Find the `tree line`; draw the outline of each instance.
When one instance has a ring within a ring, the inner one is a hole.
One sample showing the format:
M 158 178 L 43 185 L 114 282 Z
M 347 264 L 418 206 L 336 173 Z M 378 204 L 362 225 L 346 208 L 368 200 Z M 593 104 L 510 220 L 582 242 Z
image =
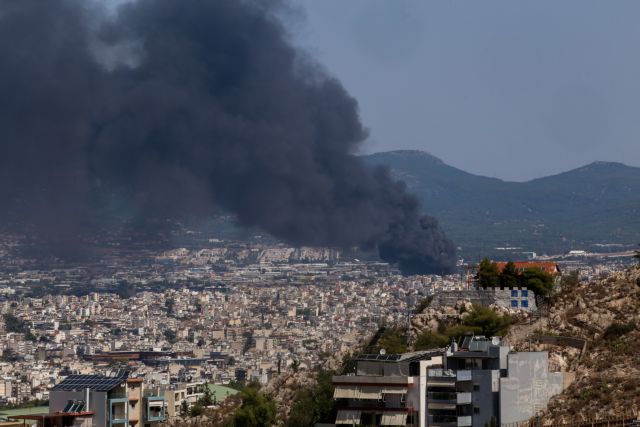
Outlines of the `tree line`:
M 479 264 L 476 278 L 480 287 L 485 288 L 503 287 L 507 288 L 520 287 L 533 291 L 536 295 L 547 296 L 553 291 L 554 279 L 552 275 L 536 267 L 530 267 L 521 272 L 517 271 L 514 261 L 509 261 L 501 271 L 500 270 L 497 263 L 492 261 L 485 257 Z

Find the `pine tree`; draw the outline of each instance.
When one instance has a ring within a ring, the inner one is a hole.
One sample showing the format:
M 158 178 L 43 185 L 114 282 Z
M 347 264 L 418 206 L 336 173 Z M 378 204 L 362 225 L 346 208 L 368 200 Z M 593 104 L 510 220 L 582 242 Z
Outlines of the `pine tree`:
M 480 286 L 484 288 L 489 287 L 497 287 L 499 282 L 499 273 L 497 264 L 485 257 L 479 264 L 478 272 L 476 277 Z
M 510 260 L 505 266 L 500 274 L 499 279 L 499 283 L 501 287 L 508 288 L 512 288 L 518 286 L 518 275 L 515 264 Z
M 180 415 L 182 418 L 186 418 L 189 414 L 189 407 L 188 403 L 186 399 L 184 399 L 181 404 L 180 407 Z

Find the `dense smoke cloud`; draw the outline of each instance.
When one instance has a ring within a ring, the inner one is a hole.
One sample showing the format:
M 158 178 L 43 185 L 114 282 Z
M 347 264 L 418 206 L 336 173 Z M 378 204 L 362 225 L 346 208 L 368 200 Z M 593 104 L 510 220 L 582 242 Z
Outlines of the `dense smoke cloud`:
M 405 272 L 440 272 L 451 268 L 455 249 L 432 217 L 421 218 L 419 202 L 384 170 L 368 168 L 353 154 L 367 135 L 358 117 L 357 103 L 339 83 L 292 45 L 278 15 L 284 5 L 276 1 L 208 0 L 138 0 L 121 6 L 114 17 L 87 0 L 0 0 L 0 196 L 5 203 L 2 213 L 13 212 L 61 238 L 70 238 L 83 223 L 93 222 L 116 209 L 126 209 L 139 217 L 163 215 L 169 217 L 210 212 L 214 205 L 234 213 L 243 225 L 257 226 L 292 244 L 378 248 L 382 259 L 398 263 Z

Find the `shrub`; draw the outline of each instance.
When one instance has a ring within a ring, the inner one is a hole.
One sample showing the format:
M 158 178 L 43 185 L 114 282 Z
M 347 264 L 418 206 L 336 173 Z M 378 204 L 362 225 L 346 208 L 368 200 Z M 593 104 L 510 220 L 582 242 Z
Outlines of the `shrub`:
M 498 335 L 502 336 L 506 334 L 511 324 L 511 318 L 507 315 L 499 315 L 489 308 L 477 305 L 474 305 L 472 310 L 465 316 L 462 322 L 462 326 L 476 328 L 478 332 L 488 337 Z
M 634 329 L 634 326 L 630 324 L 626 324 L 614 322 L 610 326 L 606 328 L 604 334 L 604 338 L 609 340 L 613 340 L 623 336 L 630 332 Z
M 428 307 L 429 307 L 433 299 L 433 296 L 427 296 L 419 302 L 416 306 L 413 313 L 417 314 L 422 313 L 422 311 Z
M 423 350 L 427 350 L 446 347 L 450 341 L 450 337 L 446 335 L 435 332 L 425 331 L 420 334 L 417 338 L 414 347 L 415 351 Z

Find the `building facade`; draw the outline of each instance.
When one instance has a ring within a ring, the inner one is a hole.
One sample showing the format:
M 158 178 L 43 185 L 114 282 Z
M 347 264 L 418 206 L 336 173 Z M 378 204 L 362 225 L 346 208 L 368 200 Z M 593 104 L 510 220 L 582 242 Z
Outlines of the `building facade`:
M 546 407 L 549 399 L 563 390 L 565 382 L 563 372 L 549 373 L 548 352 L 513 352 L 509 346 L 502 345 L 498 337 L 491 338 L 467 336 L 461 340 L 460 344 L 454 343 L 449 348 L 436 351 L 408 353 L 401 355 L 364 355 L 355 360 L 355 369 L 351 372 L 333 378 L 338 409 L 336 425 L 443 427 L 483 427 L 487 425 L 501 425 L 528 420 Z
M 18 419 L 35 421 L 39 427 L 133 427 L 137 426 L 152 427 L 166 420 L 166 405 L 163 396 L 146 389 L 143 378 L 130 378 L 126 375 L 116 375 L 111 376 L 93 375 L 71 375 L 51 389 L 49 396 L 49 414 L 12 417 Z

